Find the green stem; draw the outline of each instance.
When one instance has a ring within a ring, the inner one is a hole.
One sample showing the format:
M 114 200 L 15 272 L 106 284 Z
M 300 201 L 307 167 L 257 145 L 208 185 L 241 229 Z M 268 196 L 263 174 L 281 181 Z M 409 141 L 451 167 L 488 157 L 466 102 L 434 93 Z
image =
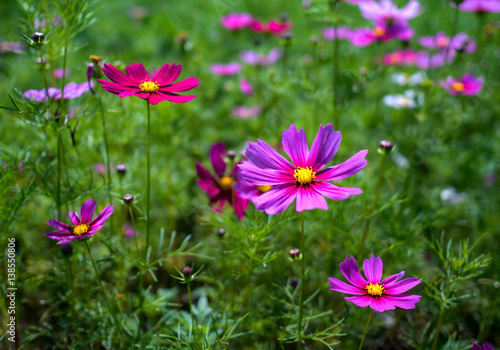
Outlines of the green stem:
M 99 99 L 98 97 L 102 123 L 104 143 L 106 156 L 107 177 L 108 187 L 108 195 L 110 206 L 112 203 L 111 189 L 112 181 L 110 163 L 109 151 L 109 147 L 107 134 L 107 130 L 105 117 L 104 108 L 102 103 L 102 99 L 99 92 Z M 112 223 L 110 227 L 113 227 Z
M 373 311 L 373 309 L 370 309 L 370 313 L 366 324 L 364 330 L 363 336 L 360 344 L 358 350 L 361 350 L 365 339 L 370 322 L 372 317 Z
M 71 295 L 70 300 L 72 312 L 72 318 L 74 321 L 75 317 L 75 313 L 74 296 L 74 292 L 73 277 L 72 273 L 71 262 L 69 257 L 67 257 L 65 258 L 68 270 L 68 275 L 69 279 L 68 281 Z
M 65 76 L 67 59 L 67 52 L 69 37 L 69 27 L 70 1 L 68 0 L 66 2 L 66 18 L 65 39 L 65 43 L 63 53 L 63 71 L 62 80 L 61 97 L 61 101 L 65 100 L 64 99 L 64 98 Z
M 339 104 L 337 103 L 338 97 L 338 90 L 337 86 L 338 80 L 338 62 L 339 44 L 339 40 L 336 38 L 334 38 L 333 43 L 333 106 L 334 122 L 334 126 L 335 130 L 339 130 L 340 125 L 340 117 Z M 334 0 L 332 4 L 334 17 L 334 31 L 336 37 L 338 28 L 339 2 L 336 0 Z
M 371 216 L 373 213 L 375 209 L 382 183 L 385 166 L 387 155 L 385 154 L 382 159 L 381 169 L 380 171 L 378 183 L 376 189 L 375 195 L 368 218 L 366 219 L 365 226 L 363 234 L 358 250 L 358 255 L 359 257 L 362 253 L 364 248 L 364 243 L 366 239 L 371 221 L 372 217 Z
M 93 266 L 96 278 L 103 294 L 104 295 L 107 308 L 112 317 L 114 323 L 119 329 L 120 338 L 123 340 L 120 325 L 117 319 L 115 314 L 111 308 L 108 296 L 105 290 L 99 277 L 99 273 L 96 265 L 87 242 L 87 240 L 84 240 L 85 245 L 86 247 Z
M 139 258 L 139 249 L 137 237 L 137 232 L 135 226 L 135 222 L 133 212 L 131 205 L 128 205 L 131 219 L 132 227 L 134 234 L 134 238 L 136 250 L 137 258 Z
M 305 278 L 305 254 L 304 250 L 305 244 L 304 216 L 303 211 L 301 214 L 301 237 L 300 254 L 302 255 L 300 263 L 300 284 L 299 307 L 299 315 L 297 325 L 297 331 L 298 341 L 297 348 L 302 350 L 302 329 L 303 307 L 304 292 Z
M 61 129 L 58 128 L 57 131 L 57 183 L 56 202 L 58 219 L 61 220 L 62 215 L 61 210 L 62 203 L 61 202 L 61 190 L 62 168 L 62 155 L 63 149 L 62 140 Z
M 147 251 L 149 246 L 150 226 L 150 105 L 148 100 L 146 100 L 147 108 L 147 187 L 146 210 L 146 216 L 147 224 L 146 239 L 145 256 L 147 256 Z
M 42 53 L 42 49 L 40 46 L 39 53 L 40 58 L 41 62 L 40 63 L 42 74 L 45 87 L 46 96 L 47 100 L 47 111 L 51 116 L 50 106 L 51 98 L 50 100 L 49 93 L 49 88 L 46 75 L 45 63 L 43 57 Z
M 441 310 L 439 316 L 438 323 L 436 329 L 436 331 L 432 346 L 432 350 L 435 350 L 437 345 L 437 341 L 438 339 L 441 326 L 444 313 L 444 308 L 441 308 Z
M 190 284 L 188 281 L 187 285 L 189 301 L 189 308 L 191 319 L 191 326 L 193 333 L 193 340 L 195 340 L 195 333 L 196 335 L 195 328 L 194 317 L 192 309 L 192 298 L 191 293 Z

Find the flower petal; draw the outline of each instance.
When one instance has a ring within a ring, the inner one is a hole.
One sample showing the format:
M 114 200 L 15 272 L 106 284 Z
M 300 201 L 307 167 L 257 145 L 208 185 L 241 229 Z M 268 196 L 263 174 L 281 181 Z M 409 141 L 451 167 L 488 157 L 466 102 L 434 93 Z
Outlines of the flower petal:
M 243 219 L 245 215 L 244 214 L 248 206 L 248 200 L 245 199 L 240 196 L 238 192 L 234 192 L 234 204 L 233 206 L 239 220 Z
M 161 87 L 161 91 L 162 90 L 170 92 L 182 92 L 190 90 L 198 86 L 199 84 L 199 79 L 198 79 L 194 77 L 190 77 L 188 78 L 177 82 L 165 87 Z
M 296 167 L 307 167 L 306 161 L 307 161 L 309 151 L 308 149 L 305 131 L 303 129 L 297 130 L 294 124 L 291 124 L 288 131 L 286 128 L 283 132 L 282 139 L 283 146 L 285 151 L 291 159 Z
M 210 151 L 210 155 L 209 155 L 212 166 L 215 171 L 215 172 L 221 179 L 224 175 L 226 170 L 226 163 L 223 158 L 225 156 L 226 148 L 225 144 L 223 143 L 216 143 L 211 146 Z
M 96 217 L 91 223 L 90 225 L 90 229 L 89 231 L 95 232 L 101 228 L 104 224 L 107 219 L 113 214 L 114 210 L 113 205 L 112 205 L 105 207 Z
M 49 238 L 54 239 L 62 239 L 71 235 L 71 233 L 67 232 L 48 232 L 43 234 Z
M 128 76 L 123 73 L 111 64 L 104 64 L 103 68 L 102 69 L 106 76 L 113 82 L 121 85 L 132 86 L 136 86 L 140 85 L 140 79 L 139 81 L 135 81 Z M 104 81 L 100 80 L 98 80 L 102 82 Z
M 404 271 L 401 272 L 397 274 L 393 275 L 392 275 L 388 277 L 381 282 L 381 284 L 384 284 L 386 288 L 390 287 L 391 285 L 395 283 L 403 277 L 404 277 L 405 273 Z
M 188 102 L 198 96 L 196 95 L 180 95 L 160 89 L 156 92 L 151 94 L 148 101 L 151 105 L 155 105 L 161 102 L 165 101 L 169 101 L 175 103 L 183 103 Z
M 396 309 L 396 306 L 391 299 L 385 296 L 381 296 L 380 298 L 372 298 L 372 300 L 370 306 L 372 309 L 381 313 L 388 310 L 392 310 Z
M 72 231 L 72 227 L 66 224 L 54 219 L 53 219 L 46 222 L 48 225 L 61 231 L 71 232 Z
M 387 295 L 389 296 L 384 296 L 380 299 L 384 298 L 390 302 L 393 305 L 400 308 L 405 309 L 411 309 L 415 308 L 415 304 L 420 300 L 421 296 L 417 295 L 401 295 L 397 296 Z
M 152 81 L 156 81 L 160 86 L 165 86 L 171 83 L 177 79 L 180 74 L 182 69 L 182 65 L 177 65 L 173 62 L 170 66 L 168 63 L 165 63 L 155 75 L 153 76 Z
M 363 277 L 360 272 L 356 261 L 354 257 L 348 259 L 346 255 L 346 258 L 344 262 L 340 263 L 340 267 L 341 271 L 348 281 L 353 285 L 359 288 L 364 289 L 366 288 L 367 282 Z
M 77 212 L 70 212 L 69 211 L 68 216 L 72 222 L 75 226 L 79 224 L 80 224 L 80 219 Z
M 305 210 L 320 209 L 328 210 L 328 206 L 325 199 L 321 194 L 314 190 L 313 186 L 300 186 L 297 193 L 296 210 L 297 212 L 301 212 Z
M 422 279 L 414 278 L 408 278 L 403 280 L 402 280 L 389 286 L 385 286 L 385 293 L 392 295 L 400 294 L 406 292 L 420 283 Z
M 92 199 L 90 199 L 85 202 L 82 205 L 80 213 L 81 213 L 81 222 L 83 223 L 87 223 L 87 224 L 91 222 L 95 211 L 96 210 L 97 202 Z
M 266 169 L 266 168 L 278 170 L 290 170 L 293 174 L 294 168 L 290 163 L 290 162 L 283 157 L 264 141 L 258 139 L 256 143 L 252 142 L 249 142 L 245 154 L 251 163 L 258 167 L 262 169 Z
M 343 179 L 353 175 L 357 173 L 367 165 L 367 162 L 365 158 L 369 150 L 363 150 L 358 152 L 353 156 L 344 162 L 342 164 L 327 168 L 321 170 L 317 173 L 316 178 L 319 181 L 334 181 Z
M 249 162 L 244 162 L 238 165 L 239 169 L 241 170 L 240 175 L 242 179 L 254 185 L 264 186 L 271 185 L 277 185 L 287 183 L 296 183 L 292 173 L 278 170 L 270 169 L 261 169 Z
M 141 82 L 150 79 L 149 75 L 146 70 L 142 63 L 132 63 L 132 65 L 128 65 L 126 68 L 127 75 L 135 81 L 137 82 Z
M 315 190 L 324 196 L 331 199 L 336 200 L 343 200 L 348 198 L 352 195 L 358 195 L 364 192 L 360 189 L 356 188 L 342 187 L 338 187 L 332 184 L 325 182 L 319 182 L 311 185 Z
M 366 290 L 361 289 L 351 285 L 346 284 L 346 283 L 334 278 L 331 277 L 327 279 L 329 281 L 331 285 L 330 289 L 337 292 L 349 294 L 360 295 L 365 295 L 367 294 Z
M 318 133 L 311 147 L 308 157 L 307 161 L 307 165 L 313 167 L 313 171 L 317 171 L 331 161 L 333 157 L 336 153 L 340 145 L 342 136 L 340 132 L 333 130 L 333 125 L 330 123 L 325 126 L 320 126 Z
M 382 278 L 383 269 L 383 265 L 381 257 L 376 257 L 372 253 L 369 259 L 364 260 L 363 267 L 364 273 L 369 283 L 376 284 L 380 282 Z
M 353 303 L 357 306 L 360 307 L 364 307 L 369 306 L 373 298 L 371 296 L 367 295 L 363 296 L 347 297 L 344 298 L 344 299 Z
M 198 177 L 201 177 L 197 181 L 202 189 L 206 192 L 209 197 L 214 197 L 220 194 L 220 188 L 217 181 L 209 171 L 205 168 L 197 160 L 196 165 L 196 172 Z
M 298 189 L 294 184 L 292 185 L 284 184 L 286 185 L 279 185 L 275 186 L 270 190 L 264 193 L 258 197 L 253 199 L 253 201 L 256 206 L 257 210 L 264 211 L 269 215 L 277 214 L 283 211 L 293 202 L 297 195 Z

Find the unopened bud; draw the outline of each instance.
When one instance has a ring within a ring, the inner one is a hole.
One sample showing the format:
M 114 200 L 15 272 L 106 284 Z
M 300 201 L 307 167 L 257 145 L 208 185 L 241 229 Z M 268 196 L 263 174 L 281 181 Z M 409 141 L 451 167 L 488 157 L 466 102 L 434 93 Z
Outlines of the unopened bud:
M 379 146 L 379 150 L 380 150 L 382 154 L 389 154 L 392 150 L 394 146 L 393 146 L 392 142 L 385 140 L 384 140 L 380 142 Z
M 125 194 L 123 197 L 123 201 L 128 204 L 132 203 L 134 199 L 133 195 L 131 194 Z
M 67 257 L 71 256 L 73 251 L 73 247 L 72 243 L 66 243 L 62 245 L 60 249 L 61 249 L 62 254 Z
M 122 300 L 126 297 L 125 296 L 123 293 L 120 293 L 116 294 L 116 299 L 121 300 Z
M 188 266 L 186 266 L 183 270 L 183 272 L 182 270 L 184 276 L 187 277 L 191 276 L 193 272 L 191 268 Z
M 232 160 L 234 160 L 236 156 L 236 152 L 232 151 L 227 151 L 226 154 L 226 156 Z
M 220 238 L 221 236 L 221 238 L 225 235 L 226 231 L 224 228 L 220 228 L 217 233 Z
M 125 175 L 127 170 L 125 165 L 124 164 L 120 164 L 116 166 L 116 170 L 118 173 L 118 174 L 122 176 Z
M 294 287 L 294 289 L 298 286 L 299 280 L 295 278 L 293 279 L 292 279 L 290 283 L 293 289 Z
M 300 256 L 300 250 L 298 249 L 294 249 L 290 250 L 290 257 L 295 260 L 296 259 Z
M 43 46 L 45 41 L 45 36 L 43 33 L 39 32 L 35 32 L 32 36 L 31 38 L 33 41 L 33 45 L 39 48 Z

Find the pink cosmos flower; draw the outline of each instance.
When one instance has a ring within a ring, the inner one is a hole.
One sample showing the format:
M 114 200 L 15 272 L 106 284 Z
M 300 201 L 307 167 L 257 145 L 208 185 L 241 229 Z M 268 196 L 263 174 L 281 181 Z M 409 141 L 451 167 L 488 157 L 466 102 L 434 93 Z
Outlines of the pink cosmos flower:
M 255 18 L 250 25 L 250 27 L 253 31 L 263 33 L 271 33 L 277 36 L 286 31 L 290 30 L 292 26 L 290 22 L 283 23 L 276 20 L 271 20 L 269 23 L 261 22 Z
M 354 30 L 351 34 L 350 40 L 352 45 L 361 47 L 369 45 L 375 42 L 385 42 L 393 39 L 408 40 L 412 37 L 414 33 L 413 29 L 406 25 L 400 24 L 393 24 L 392 26 L 388 26 L 383 24 L 377 24 L 375 28 L 359 28 Z
M 476 44 L 474 40 L 464 33 L 459 33 L 450 39 L 446 34 L 442 32 L 438 32 L 435 36 L 431 36 L 421 37 L 419 40 L 420 45 L 427 48 L 436 49 L 443 51 L 449 51 L 453 55 L 455 51 L 469 53 L 473 53 L 476 49 Z
M 230 13 L 229 15 L 222 18 L 220 22 L 225 28 L 233 31 L 242 29 L 247 27 L 251 25 L 253 21 L 253 17 L 250 14 L 246 13 Z
M 281 52 L 279 49 L 273 48 L 267 55 L 261 54 L 257 52 L 253 51 L 244 51 L 240 53 L 240 59 L 244 62 L 248 64 L 253 65 L 267 66 L 276 62 L 281 56 Z
M 385 65 L 408 66 L 414 66 L 417 62 L 418 57 L 418 53 L 411 49 L 400 50 L 398 49 L 393 52 L 389 54 L 384 55 L 383 60 Z
M 94 87 L 94 83 L 90 81 L 90 85 L 86 82 L 78 84 L 73 82 L 71 82 L 64 87 L 64 99 L 72 99 L 80 97 L 85 93 L 89 91 L 91 87 Z M 24 92 L 24 97 L 28 99 L 32 99 L 38 102 L 47 101 L 47 93 L 46 89 L 39 90 L 35 90 L 31 89 Z M 48 92 L 49 98 L 54 100 L 61 99 L 62 93 L 60 89 L 52 87 L 49 87 Z
M 398 274 L 390 276 L 383 280 L 382 279 L 383 266 L 382 259 L 371 254 L 370 259 L 366 259 L 363 264 L 363 268 L 366 279 L 362 276 L 359 270 L 358 265 L 354 257 L 346 258 L 344 262 L 340 264 L 341 272 L 352 285 L 350 285 L 332 277 L 328 279 L 331 285 L 330 289 L 342 293 L 357 295 L 353 297 L 345 297 L 344 299 L 353 302 L 356 306 L 363 307 L 370 306 L 374 311 L 383 312 L 389 310 L 393 310 L 397 307 L 404 309 L 413 309 L 422 296 L 414 295 L 408 295 L 402 294 L 420 283 L 422 279 L 414 278 L 409 278 L 399 281 L 405 274 L 404 270 Z
M 235 188 L 238 180 L 235 175 L 237 169 L 237 165 L 226 175 L 226 169 L 227 165 L 224 159 L 226 152 L 226 148 L 224 143 L 213 144 L 210 150 L 210 160 L 216 175 L 212 175 L 206 168 L 202 166 L 200 162 L 196 161 L 196 171 L 199 178 L 197 180 L 201 189 L 205 191 L 209 198 L 210 205 L 214 205 L 212 209 L 221 213 L 226 203 L 226 202 L 233 206 L 236 213 L 239 219 L 243 219 L 245 210 L 248 206 L 248 201 L 242 198 L 239 193 Z
M 242 92 L 247 95 L 253 95 L 253 88 L 250 82 L 247 80 L 243 78 L 244 79 L 240 79 L 239 85 Z
M 21 53 L 23 52 L 23 48 L 21 44 L 17 42 L 5 42 L 0 39 L 0 54 L 2 54 L 6 52 Z
M 61 68 L 59 68 L 54 70 L 54 77 L 60 79 L 63 77 L 63 69 Z M 66 68 L 66 71 L 64 76 L 67 77 L 70 75 L 70 70 Z
M 336 200 L 346 199 L 350 196 L 361 194 L 362 190 L 357 188 L 339 187 L 327 182 L 344 179 L 360 171 L 368 162 L 364 159 L 369 150 L 362 150 L 342 164 L 332 167 L 324 168 L 332 159 L 340 146 L 341 138 L 341 133 L 333 130 L 332 124 L 321 126 L 310 150 L 307 144 L 305 133 L 303 129 L 297 130 L 294 124 L 291 124 L 289 129 L 283 132 L 282 141 L 285 152 L 291 159 L 293 164 L 278 153 L 264 141 L 250 142 L 245 152 L 248 160 L 239 165 L 242 179 L 255 186 L 273 186 L 272 189 L 253 200 L 258 210 L 263 211 L 270 215 L 282 212 L 296 199 L 296 210 L 300 212 L 317 208 L 327 210 L 328 206 L 324 197 Z
M 94 169 L 97 173 L 102 175 L 107 173 L 107 168 L 105 164 L 101 163 L 97 163 L 95 164 L 94 165 Z
M 383 24 L 390 26 L 396 23 L 407 23 L 407 21 L 419 15 L 422 11 L 419 2 L 416 0 L 410 0 L 404 7 L 400 9 L 390 0 L 380 0 L 380 2 L 374 1 L 368 1 L 360 2 L 359 6 L 362 16 L 367 19 L 374 21 L 377 25 Z
M 125 238 L 130 238 L 134 237 L 134 230 L 132 224 L 128 222 L 126 222 L 122 227 L 122 231 L 123 233 Z
M 72 222 L 73 226 L 68 225 L 54 219 L 47 221 L 48 225 L 62 232 L 50 232 L 43 234 L 52 239 L 59 240 L 58 244 L 64 244 L 79 239 L 85 239 L 92 236 L 103 227 L 104 223 L 113 213 L 113 206 L 111 205 L 106 207 L 92 220 L 94 214 L 98 203 L 92 199 L 90 199 L 83 203 L 80 211 L 81 217 L 79 216 L 77 212 L 72 212 L 68 213 L 68 216 Z
M 232 114 L 235 118 L 244 119 L 252 119 L 259 115 L 262 111 L 262 108 L 259 106 L 250 107 L 242 106 L 237 106 L 232 109 Z
M 460 4 L 458 8 L 463 11 L 470 12 L 483 13 L 490 12 L 495 13 L 500 12 L 500 0 L 465 0 Z M 453 2 L 451 6 L 456 6 Z
M 107 81 L 102 79 L 96 79 L 103 84 L 103 88 L 114 94 L 118 95 L 121 98 L 131 96 L 136 96 L 148 101 L 149 104 L 154 105 L 166 100 L 176 103 L 184 103 L 192 100 L 197 95 L 179 95 L 178 92 L 182 92 L 190 90 L 199 85 L 199 80 L 193 77 L 174 83 L 175 80 L 179 77 L 182 67 L 174 63 L 170 65 L 168 63 L 164 64 L 156 74 L 151 78 L 142 64 L 134 63 L 126 67 L 126 75 L 111 64 L 104 64 L 102 70 L 111 81 Z
M 349 41 L 354 33 L 354 32 L 351 28 L 345 27 L 337 27 L 336 33 L 335 31 L 335 27 L 328 27 L 323 30 L 323 37 L 328 40 L 343 40 L 348 39 Z
M 448 78 L 442 85 L 444 89 L 448 90 L 451 95 L 477 95 L 481 91 L 483 84 L 484 79 L 481 77 L 477 78 L 473 75 L 469 73 L 466 73 L 458 80 L 452 77 L 448 77 Z
M 210 70 L 213 74 L 220 75 L 233 75 L 239 73 L 241 69 L 241 65 L 237 62 L 232 62 L 228 64 L 222 64 L 218 63 L 211 65 Z

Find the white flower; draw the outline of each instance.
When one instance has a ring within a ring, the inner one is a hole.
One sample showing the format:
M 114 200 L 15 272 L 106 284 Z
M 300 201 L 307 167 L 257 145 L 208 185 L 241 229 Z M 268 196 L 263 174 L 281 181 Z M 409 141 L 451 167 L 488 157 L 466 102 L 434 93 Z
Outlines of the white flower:
M 391 80 L 396 84 L 403 86 L 409 85 L 411 86 L 420 85 L 426 78 L 427 80 L 427 76 L 425 72 L 417 72 L 411 75 L 404 73 L 397 72 L 392 75 Z
M 398 109 L 415 109 L 423 103 L 423 95 L 412 90 L 407 90 L 403 95 L 399 94 L 393 94 L 384 96 L 383 103 L 387 106 Z
M 393 152 L 392 155 L 394 161 L 399 167 L 403 169 L 407 169 L 409 166 L 409 162 L 408 158 L 407 158 L 400 153 L 396 152 Z
M 467 198 L 467 197 L 466 193 L 457 193 L 456 188 L 454 187 L 447 187 L 441 191 L 440 196 L 441 200 L 445 203 L 459 203 L 464 202 Z

